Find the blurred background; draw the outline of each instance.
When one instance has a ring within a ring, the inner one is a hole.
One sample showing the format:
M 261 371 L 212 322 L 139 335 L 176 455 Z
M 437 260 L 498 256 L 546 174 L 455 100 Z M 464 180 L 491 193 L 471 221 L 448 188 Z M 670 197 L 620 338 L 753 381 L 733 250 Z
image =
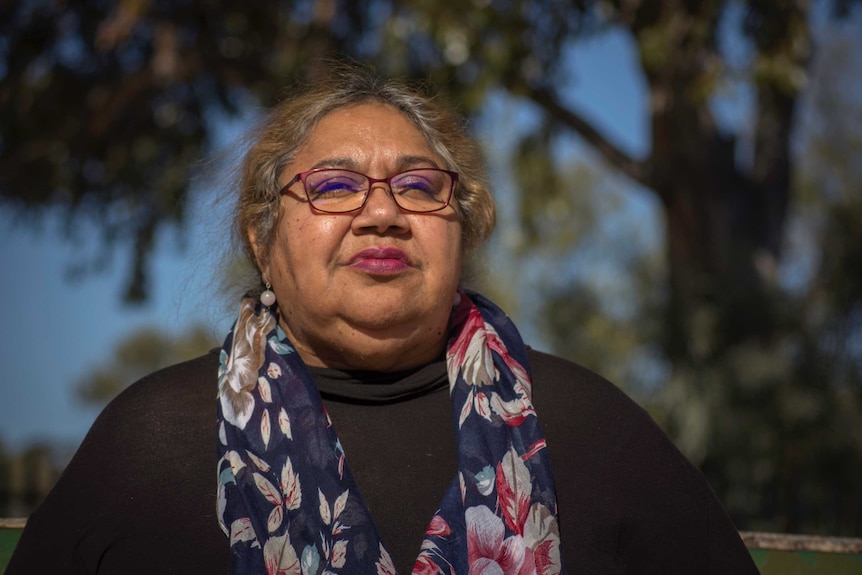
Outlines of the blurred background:
M 0 0 L 0 369 L 0 516 L 27 516 L 44 496 L 106 402 L 141 375 L 219 345 L 234 317 L 230 285 L 238 264 L 229 244 L 230 176 L 243 134 L 283 92 L 298 70 L 332 56 L 370 62 L 385 74 L 432 80 L 469 117 L 471 130 L 484 144 L 499 205 L 499 224 L 472 282 L 508 310 L 531 346 L 570 358 L 608 377 L 645 407 L 708 478 L 740 529 L 862 537 L 862 2 L 835 0 L 744 1 L 436 0 L 290 0 L 266 2 L 125 0 L 121 1 Z

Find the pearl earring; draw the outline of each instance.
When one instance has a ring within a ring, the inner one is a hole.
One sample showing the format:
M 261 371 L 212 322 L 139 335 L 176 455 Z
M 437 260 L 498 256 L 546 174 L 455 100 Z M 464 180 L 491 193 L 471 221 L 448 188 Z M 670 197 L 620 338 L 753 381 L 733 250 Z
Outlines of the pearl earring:
M 260 295 L 260 302 L 265 306 L 269 307 L 273 305 L 276 301 L 276 297 L 275 293 L 271 289 L 271 284 L 268 282 L 265 283 L 266 289 Z
M 460 293 L 456 291 L 453 298 L 452 306 L 453 308 L 458 306 L 461 302 L 461 297 Z

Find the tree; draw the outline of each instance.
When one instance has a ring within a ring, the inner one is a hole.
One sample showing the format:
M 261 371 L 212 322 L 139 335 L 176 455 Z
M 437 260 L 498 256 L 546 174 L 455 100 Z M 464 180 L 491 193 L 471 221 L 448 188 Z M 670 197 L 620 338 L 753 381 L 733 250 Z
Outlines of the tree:
M 791 248 L 775 271 L 772 337 L 749 337 L 700 362 L 665 364 L 666 356 L 655 351 L 655 334 L 661 298 L 657 296 L 655 255 L 636 234 L 633 220 L 625 221 L 614 237 L 621 244 L 591 256 L 592 245 L 610 243 L 610 238 L 595 239 L 603 230 L 591 229 L 577 247 L 579 257 L 594 257 L 580 272 L 555 283 L 558 272 L 540 277 L 533 283 L 549 287 L 541 309 L 544 332 L 557 353 L 575 350 L 579 360 L 625 383 L 700 466 L 738 522 L 754 529 L 859 534 L 862 504 L 855 480 L 862 461 L 862 350 L 858 345 L 862 291 L 859 281 L 862 175 L 859 171 L 861 102 L 853 82 L 843 83 L 842 78 L 856 78 L 862 71 L 855 28 L 834 29 L 822 43 L 810 70 L 810 85 L 798 118 L 791 193 L 798 208 L 789 212 L 789 231 L 784 243 Z M 608 201 L 609 191 L 600 182 L 585 205 L 568 212 L 589 219 L 607 219 L 596 202 Z M 616 284 L 610 296 L 607 282 L 592 272 L 610 261 L 614 264 Z M 609 303 L 622 301 L 634 306 L 635 313 L 608 310 Z M 710 341 L 696 338 L 691 347 L 699 349 Z M 545 218 L 541 227 L 554 225 Z
M 60 204 L 73 224 L 91 213 L 109 245 L 120 239 L 130 244 L 136 263 L 127 294 L 130 300 L 144 298 L 147 257 L 158 226 L 182 222 L 187 166 L 206 148 L 214 128 L 208 117 L 274 102 L 285 77 L 322 56 L 337 54 L 373 61 L 385 72 L 430 79 L 443 86 L 467 113 L 478 115 L 490 94 L 505 93 L 535 111 L 539 121 L 522 133 L 511 164 L 524 193 L 519 194 L 521 221 L 527 240 L 545 240 L 546 206 L 588 191 L 571 187 L 571 166 L 553 153 L 562 138 L 576 134 L 608 167 L 657 201 L 666 226 L 665 281 L 646 291 L 642 304 L 647 319 L 633 341 L 652 340 L 652 370 L 669 376 L 655 411 L 672 434 L 728 494 L 739 477 L 710 453 L 730 457 L 748 438 L 724 441 L 708 414 L 758 399 L 757 383 L 779 386 L 790 374 L 772 368 L 804 365 L 784 362 L 776 351 L 788 341 L 812 358 L 812 377 L 833 377 L 832 371 L 820 373 L 822 348 L 814 338 L 787 338 L 805 332 L 777 278 L 792 205 L 793 136 L 812 58 L 811 6 L 807 1 L 563 0 L 504 0 L 466 4 L 461 0 L 373 0 L 363 4 L 333 0 L 296 0 L 248 6 L 216 0 L 196 4 L 142 0 L 123 0 L 110 7 L 95 2 L 31 4 L 4 8 L 2 34 L 5 65 L 0 86 L 0 198 L 28 213 Z M 645 119 L 651 129 L 649 155 L 632 157 L 576 109 L 566 96 L 577 39 L 622 29 L 633 41 L 650 102 Z M 748 137 L 717 120 L 711 105 L 722 88 L 741 79 L 755 95 L 747 154 L 737 145 Z M 560 304 L 585 291 L 569 284 L 547 294 Z M 857 260 L 853 250 L 830 252 L 835 271 Z M 833 242 L 843 244 L 854 231 L 852 217 L 836 229 Z M 746 57 L 735 63 L 728 52 L 727 37 L 744 44 Z M 638 277 L 655 278 L 663 269 L 654 262 L 638 270 Z M 833 14 L 847 19 L 852 1 L 832 2 Z M 617 333 L 623 319 L 611 317 L 597 333 Z M 857 310 L 851 284 L 841 281 L 849 309 Z M 57 108 L 58 97 L 77 109 L 74 115 Z M 850 213 L 841 207 L 834 216 L 839 223 Z M 633 343 L 620 346 L 620 353 L 637 348 Z M 763 377 L 743 377 L 754 369 Z M 740 469 L 754 460 L 741 458 Z

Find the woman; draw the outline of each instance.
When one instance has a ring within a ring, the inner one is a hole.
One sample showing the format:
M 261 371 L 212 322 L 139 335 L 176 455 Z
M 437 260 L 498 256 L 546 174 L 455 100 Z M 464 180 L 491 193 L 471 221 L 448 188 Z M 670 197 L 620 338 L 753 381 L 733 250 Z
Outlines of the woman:
M 236 324 L 219 352 L 153 374 L 129 388 L 105 409 L 52 493 L 30 520 L 7 573 L 79 572 L 84 573 L 222 572 L 247 573 L 562 573 L 757 573 L 745 548 L 703 477 L 678 452 L 644 412 L 610 384 L 575 364 L 528 349 L 504 314 L 483 297 L 459 289 L 462 264 L 493 228 L 494 212 L 478 150 L 455 116 L 431 98 L 357 68 L 342 68 L 299 88 L 272 112 L 244 158 L 235 228 L 256 268 L 259 288 L 243 299 Z M 218 425 L 212 426 L 212 397 L 218 388 Z

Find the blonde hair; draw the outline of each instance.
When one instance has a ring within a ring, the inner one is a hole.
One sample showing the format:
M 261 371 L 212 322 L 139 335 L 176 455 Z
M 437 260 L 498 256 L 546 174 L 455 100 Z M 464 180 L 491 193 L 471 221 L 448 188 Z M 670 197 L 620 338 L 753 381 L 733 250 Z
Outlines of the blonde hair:
M 405 115 L 425 137 L 431 147 L 446 163 L 446 168 L 460 174 L 453 204 L 461 219 L 463 251 L 467 256 L 487 239 L 494 227 L 496 214 L 493 199 L 488 189 L 487 176 L 483 156 L 479 145 L 466 131 L 463 119 L 448 106 L 442 104 L 439 97 L 400 81 L 382 78 L 367 68 L 354 64 L 330 64 L 327 69 L 306 79 L 288 92 L 288 96 L 273 108 L 255 133 L 251 134 L 251 143 L 240 164 L 238 201 L 234 219 L 234 232 L 244 248 L 247 255 L 260 272 L 248 231 L 253 230 L 259 254 L 265 262 L 271 248 L 279 215 L 279 177 L 304 143 L 314 127 L 324 116 L 338 109 L 369 102 L 376 102 L 391 106 Z

